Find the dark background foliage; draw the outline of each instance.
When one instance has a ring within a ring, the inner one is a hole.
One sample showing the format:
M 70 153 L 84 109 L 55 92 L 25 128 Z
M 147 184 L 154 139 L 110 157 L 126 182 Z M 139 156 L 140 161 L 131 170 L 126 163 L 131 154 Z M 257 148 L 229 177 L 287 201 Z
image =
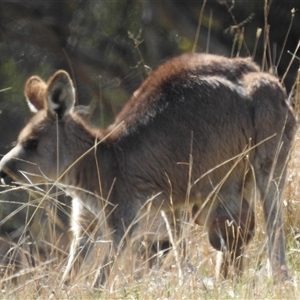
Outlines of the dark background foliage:
M 207 52 L 231 56 L 251 56 L 255 53 L 254 59 L 266 70 L 273 68 L 280 78 L 286 70 L 291 58 L 287 51 L 294 52 L 298 44 L 300 28 L 300 0 L 275 0 L 271 1 L 257 0 L 238 0 L 234 1 L 207 0 L 204 7 L 203 0 L 86 0 L 80 1 L 58 0 L 20 1 L 0 1 L 0 155 L 8 152 L 19 131 L 30 115 L 24 99 L 23 90 L 24 83 L 29 76 L 36 74 L 47 80 L 57 69 L 66 69 L 73 78 L 77 94 L 77 105 L 89 105 L 92 115 L 91 123 L 104 126 L 109 124 L 133 91 L 137 88 L 152 69 L 167 59 L 181 53 L 193 51 L 197 28 L 201 18 L 201 30 L 194 49 L 198 52 Z M 26 216 L 25 209 L 23 213 L 17 215 L 17 222 L 3 222 L 1 231 L 9 232 L 23 223 Z M 299 63 L 297 58 L 292 65 L 284 82 L 288 91 L 291 89 Z M 10 211 L 20 206 L 2 206 L 0 217 L 3 218 Z M 0 197 L 2 201 L 13 201 L 16 196 L 5 193 Z M 255 51 L 257 28 L 263 29 Z M 268 38 L 267 51 L 264 52 L 264 37 Z M 291 11 L 294 7 L 295 13 L 293 19 Z M 291 29 L 287 37 L 290 24 Z

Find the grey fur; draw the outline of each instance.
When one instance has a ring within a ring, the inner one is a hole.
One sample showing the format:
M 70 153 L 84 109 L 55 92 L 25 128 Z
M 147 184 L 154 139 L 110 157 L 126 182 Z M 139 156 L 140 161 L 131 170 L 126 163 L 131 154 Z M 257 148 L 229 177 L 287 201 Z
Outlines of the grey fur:
M 205 54 L 187 54 L 168 61 L 150 75 L 135 93 L 116 118 L 115 122 L 105 130 L 92 128 L 72 109 L 74 101 L 70 80 L 65 91 L 61 78 L 69 78 L 65 71 L 58 71 L 48 82 L 46 91 L 40 93 L 44 106 L 29 122 L 20 134 L 17 146 L 1 160 L 1 177 L 7 180 L 8 175 L 22 182 L 21 170 L 38 176 L 29 176 L 33 182 L 49 179 L 65 186 L 73 198 L 72 227 L 74 238 L 69 261 L 64 279 L 68 276 L 80 238 L 85 231 L 95 242 L 107 231 L 112 238 L 115 251 L 122 248 L 125 231 L 129 228 L 129 235 L 138 225 L 135 221 L 138 215 L 147 211 L 147 202 L 150 198 L 153 216 L 160 209 L 167 211 L 181 209 L 187 201 L 187 189 L 190 185 L 188 201 L 193 204 L 196 222 L 206 225 L 213 247 L 230 255 L 225 266 L 225 276 L 228 276 L 230 264 L 241 271 L 243 250 L 254 234 L 254 214 L 251 206 L 257 187 L 263 203 L 269 246 L 269 255 L 274 276 L 280 280 L 288 278 L 285 257 L 285 244 L 282 219 L 282 191 L 284 187 L 286 167 L 295 129 L 295 119 L 286 99 L 286 94 L 276 78 L 263 72 L 249 59 L 237 58 L 233 59 Z M 226 227 L 232 220 L 237 239 L 226 235 Z M 46 100 L 51 101 L 54 94 L 56 99 L 53 106 L 59 113 L 58 117 Z M 109 272 L 108 268 L 100 270 L 103 274 Z M 38 141 L 37 147 L 33 142 L 29 148 L 31 141 Z M 33 92 L 24 89 L 28 96 Z M 64 94 L 63 100 L 56 98 Z

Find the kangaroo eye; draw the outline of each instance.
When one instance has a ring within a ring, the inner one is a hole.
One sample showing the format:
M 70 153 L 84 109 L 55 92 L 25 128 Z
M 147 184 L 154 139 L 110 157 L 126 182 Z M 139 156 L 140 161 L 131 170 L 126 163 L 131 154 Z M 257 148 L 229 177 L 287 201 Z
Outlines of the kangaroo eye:
M 24 142 L 24 148 L 27 150 L 36 150 L 36 149 L 38 145 L 38 140 L 34 139 L 30 139 Z

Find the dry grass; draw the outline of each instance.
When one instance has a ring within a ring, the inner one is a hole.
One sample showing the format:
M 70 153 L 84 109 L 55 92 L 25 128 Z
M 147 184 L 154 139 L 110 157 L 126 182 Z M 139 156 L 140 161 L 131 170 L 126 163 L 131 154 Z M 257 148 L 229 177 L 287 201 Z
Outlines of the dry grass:
M 46 254 L 42 256 L 31 248 L 25 243 L 13 244 L 12 249 L 21 251 L 21 263 L 25 264 L 18 271 L 10 270 L 14 262 L 8 262 L 7 269 L 3 268 L 2 277 L 0 284 L 2 285 L 1 298 L 6 299 L 33 298 L 74 299 L 232 299 L 296 299 L 300 297 L 300 292 L 298 287 L 300 264 L 299 236 L 300 221 L 297 217 L 300 191 L 300 175 L 298 171 L 300 164 L 300 154 L 299 150 L 300 134 L 297 133 L 289 167 L 289 173 L 285 193 L 285 225 L 287 240 L 287 250 L 288 264 L 292 281 L 285 283 L 281 283 L 274 285 L 268 268 L 267 251 L 263 221 L 260 205 L 256 206 L 257 225 L 254 239 L 249 245 L 245 254 L 246 259 L 244 272 L 241 278 L 217 282 L 215 278 L 215 271 L 217 263 L 217 253 L 208 243 L 206 233 L 202 227 L 188 221 L 184 223 L 185 256 L 181 247 L 177 247 L 177 254 L 172 248 L 165 257 L 161 257 L 161 253 L 156 254 L 157 260 L 150 269 L 147 259 L 150 254 L 142 259 L 139 251 L 135 251 L 137 247 L 143 247 L 143 244 L 134 245 L 130 244 L 124 254 L 117 258 L 111 274 L 104 290 L 90 289 L 93 267 L 102 263 L 96 259 L 103 257 L 103 251 L 100 246 L 94 261 L 87 263 L 86 273 L 81 273 L 72 283 L 62 286 L 60 282 L 66 260 L 66 255 L 58 255 L 59 251 L 56 246 L 50 245 Z M 157 229 L 156 225 L 149 221 L 147 227 L 141 230 L 143 236 L 145 232 L 166 231 L 165 227 Z M 28 259 L 30 252 L 34 257 L 34 266 Z M 40 244 L 43 242 L 34 240 Z

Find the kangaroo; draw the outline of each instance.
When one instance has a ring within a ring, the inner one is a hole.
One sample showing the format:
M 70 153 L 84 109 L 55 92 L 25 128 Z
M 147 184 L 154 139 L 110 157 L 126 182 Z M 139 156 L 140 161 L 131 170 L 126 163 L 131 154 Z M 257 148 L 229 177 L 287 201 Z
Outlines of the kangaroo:
M 245 247 L 254 235 L 255 218 L 252 206 L 256 195 L 260 196 L 263 206 L 270 260 L 274 278 L 281 280 L 289 278 L 286 264 L 281 197 L 285 182 L 287 162 L 295 130 L 295 118 L 287 100 L 287 95 L 277 79 L 269 74 L 260 71 L 258 66 L 248 58 L 230 58 L 207 54 L 185 54 L 165 62 L 146 79 L 117 116 L 113 124 L 104 129 L 94 128 L 87 124 L 74 109 L 75 91 L 71 78 L 65 71 L 59 70 L 46 83 L 37 76 L 30 77 L 25 86 L 25 95 L 36 112 L 19 135 L 17 144 L 1 161 L 0 168 L 2 181 L 9 183 L 13 180 L 22 182 L 29 180 L 33 183 L 51 181 L 63 185 L 73 199 L 71 225 L 73 240 L 67 265 L 63 278 L 68 278 L 81 236 L 86 235 L 96 242 L 105 232 L 109 234 L 115 254 L 123 249 L 126 241 L 125 236 L 130 236 L 139 225 L 139 214 L 155 215 L 159 209 L 168 212 L 172 209 L 180 210 L 187 202 L 193 205 L 194 218 L 198 224 L 203 224 L 207 230 L 210 243 L 217 250 L 226 254 L 227 259 L 224 268 L 224 276 L 228 276 L 228 268 L 232 265 L 238 274 L 242 269 L 242 258 Z M 104 283 L 110 269 L 108 255 L 99 268 L 99 282 Z

